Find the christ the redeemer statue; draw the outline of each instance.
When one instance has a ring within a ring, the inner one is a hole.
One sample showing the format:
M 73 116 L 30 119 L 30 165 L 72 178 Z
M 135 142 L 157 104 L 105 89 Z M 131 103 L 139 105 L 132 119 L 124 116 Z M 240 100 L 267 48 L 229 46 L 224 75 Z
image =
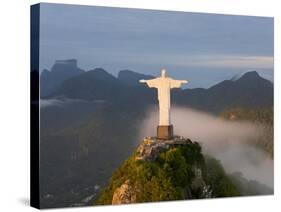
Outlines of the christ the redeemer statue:
M 170 120 L 170 90 L 173 88 L 180 88 L 182 84 L 184 84 L 188 82 L 189 81 L 183 80 L 177 80 L 167 77 L 165 69 L 161 69 L 161 77 L 149 80 L 140 80 L 141 83 L 145 83 L 151 88 L 157 88 L 158 92 L 159 112 L 159 124 L 157 128 L 157 138 L 162 139 L 171 139 L 173 136 L 173 127 Z

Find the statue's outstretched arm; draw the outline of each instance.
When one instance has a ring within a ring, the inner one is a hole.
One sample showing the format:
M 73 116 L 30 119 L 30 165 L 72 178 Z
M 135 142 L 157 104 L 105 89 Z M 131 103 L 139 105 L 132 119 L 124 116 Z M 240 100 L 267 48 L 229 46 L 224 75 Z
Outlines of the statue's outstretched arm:
M 146 80 L 142 79 L 138 81 L 141 83 L 146 83 L 148 81 Z
M 158 82 L 157 79 L 158 78 L 154 79 L 146 80 L 143 79 L 138 81 L 141 83 L 145 83 L 149 86 L 147 87 L 153 88 L 157 88 L 158 83 L 156 82 Z
M 179 88 L 183 85 L 181 84 L 185 84 L 189 82 L 186 80 L 171 80 L 171 88 Z

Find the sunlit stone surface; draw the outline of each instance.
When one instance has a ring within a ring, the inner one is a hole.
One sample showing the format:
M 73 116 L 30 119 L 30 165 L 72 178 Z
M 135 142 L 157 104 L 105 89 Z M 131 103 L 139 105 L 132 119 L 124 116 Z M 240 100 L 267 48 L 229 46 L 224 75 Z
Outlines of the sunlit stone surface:
M 161 76 L 157 78 L 149 80 L 140 80 L 141 83 L 145 83 L 151 88 L 157 88 L 158 93 L 159 111 L 159 124 L 157 132 L 157 137 L 160 138 L 165 139 L 169 139 L 173 137 L 173 132 L 171 123 L 170 118 L 170 90 L 174 88 L 179 88 L 184 84 L 188 82 L 189 81 L 183 80 L 176 80 L 166 76 L 166 69 L 162 69 L 161 72 Z

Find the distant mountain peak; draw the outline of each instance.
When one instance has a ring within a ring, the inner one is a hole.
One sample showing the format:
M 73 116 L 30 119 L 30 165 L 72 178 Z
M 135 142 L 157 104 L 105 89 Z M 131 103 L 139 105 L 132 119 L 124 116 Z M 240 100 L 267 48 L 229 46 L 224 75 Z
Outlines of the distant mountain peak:
M 92 70 L 87 71 L 86 74 L 89 74 L 94 76 L 98 78 L 96 79 L 103 79 L 108 78 L 115 79 L 116 81 L 116 77 L 115 77 L 104 69 L 100 67 L 99 67 L 97 68 L 96 68 Z
M 120 70 L 118 74 L 119 76 L 121 72 L 121 74 L 124 73 L 137 73 L 137 72 L 127 69 L 123 69 L 125 70 Z
M 259 84 L 259 85 L 261 84 L 272 87 L 272 82 L 260 76 L 257 71 L 249 71 L 244 74 L 237 80 L 234 82 L 246 84 L 250 84 L 254 85 L 255 84 Z
M 81 73 L 84 71 L 80 69 L 79 69 L 77 65 L 77 60 L 75 59 L 69 59 L 65 60 L 56 60 L 54 64 L 51 69 L 51 72 L 77 72 L 77 71 Z
M 97 74 L 108 75 L 113 77 L 113 75 L 112 75 L 105 70 L 105 69 L 98 67 L 99 68 L 95 68 L 86 72 L 87 74 L 87 72 L 90 73 Z
M 77 67 L 77 59 L 67 59 L 65 60 L 57 60 L 56 59 L 55 64 L 59 64 L 70 65 L 76 67 Z
M 230 80 L 232 81 L 236 81 L 242 78 L 246 78 L 247 80 L 250 79 L 262 78 L 258 73 L 257 71 L 247 71 L 249 72 L 239 73 L 234 75 Z
M 46 69 L 43 70 L 40 77 L 40 95 L 43 96 L 47 96 L 49 95 L 60 86 L 62 82 L 70 78 L 78 75 L 84 73 L 84 70 L 80 69 L 77 65 L 77 60 L 75 59 L 69 59 L 65 60 L 56 60 L 50 71 Z
M 105 73 L 109 74 L 106 70 L 100 67 L 93 69 L 92 71 L 98 72 Z
M 240 77 L 242 78 L 261 78 L 261 77 L 258 73 L 257 71 L 251 71 L 247 72 Z
M 122 82 L 128 85 L 135 86 L 140 85 L 139 82 L 140 79 L 149 79 L 154 78 L 154 76 L 138 73 L 131 70 L 125 69 L 127 70 L 123 70 L 119 71 L 118 75 L 118 79 Z

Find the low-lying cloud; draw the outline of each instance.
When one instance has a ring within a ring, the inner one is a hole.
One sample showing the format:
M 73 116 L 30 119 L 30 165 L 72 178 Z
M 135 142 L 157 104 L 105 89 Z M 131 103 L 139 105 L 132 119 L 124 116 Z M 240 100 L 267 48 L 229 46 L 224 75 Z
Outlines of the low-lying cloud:
M 63 98 L 54 98 L 52 99 L 40 99 L 40 108 L 43 109 L 49 107 L 62 107 L 69 104 L 78 103 L 92 103 L 97 104 L 104 103 L 104 100 L 95 100 L 89 101 L 81 99 L 77 99 Z
M 237 172 L 241 172 L 248 180 L 256 180 L 272 188 L 273 188 L 273 161 L 268 154 L 255 146 L 252 142 L 264 133 L 262 127 L 249 122 L 228 121 L 206 113 L 186 108 L 174 107 L 172 110 L 172 122 L 174 126 L 174 130 L 175 134 L 189 138 L 194 141 L 198 141 L 202 146 L 204 153 L 212 156 L 220 160 L 225 169 L 228 173 Z M 158 124 L 158 110 L 154 107 L 148 113 L 143 122 L 140 133 L 140 137 L 151 136 L 156 136 L 156 127 Z

